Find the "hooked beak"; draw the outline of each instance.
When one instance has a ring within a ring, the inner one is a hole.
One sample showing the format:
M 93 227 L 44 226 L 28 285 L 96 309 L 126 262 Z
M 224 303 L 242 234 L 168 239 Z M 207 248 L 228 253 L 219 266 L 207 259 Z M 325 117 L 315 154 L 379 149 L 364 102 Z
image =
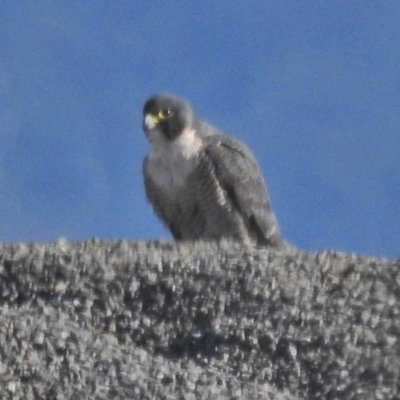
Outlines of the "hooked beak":
M 159 123 L 159 119 L 155 116 L 151 114 L 146 114 L 144 120 L 144 124 L 147 129 L 152 129 Z

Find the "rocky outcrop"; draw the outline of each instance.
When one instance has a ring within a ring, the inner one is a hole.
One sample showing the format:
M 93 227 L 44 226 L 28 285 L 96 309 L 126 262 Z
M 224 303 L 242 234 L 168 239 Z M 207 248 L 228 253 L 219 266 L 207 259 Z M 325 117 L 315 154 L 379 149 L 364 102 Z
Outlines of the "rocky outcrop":
M 313 254 L 295 250 L 279 251 L 247 248 L 233 243 L 209 244 L 179 244 L 164 242 L 103 241 L 94 239 L 79 244 L 61 240 L 51 244 L 0 245 L 0 391 L 4 399 L 337 399 L 394 399 L 400 397 L 400 262 L 332 252 Z

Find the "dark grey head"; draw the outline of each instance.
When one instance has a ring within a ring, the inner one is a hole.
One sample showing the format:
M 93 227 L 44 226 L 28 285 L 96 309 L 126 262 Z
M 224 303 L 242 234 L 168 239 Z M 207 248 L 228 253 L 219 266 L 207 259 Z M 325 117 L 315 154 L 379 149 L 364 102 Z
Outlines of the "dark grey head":
M 188 103 L 183 100 L 168 94 L 160 94 L 162 95 L 157 95 L 147 100 L 144 106 L 143 111 L 144 120 L 143 121 L 143 129 L 148 134 L 152 131 L 156 131 L 165 136 L 165 139 L 172 140 L 181 134 L 184 129 L 192 126 L 194 119 L 193 113 Z

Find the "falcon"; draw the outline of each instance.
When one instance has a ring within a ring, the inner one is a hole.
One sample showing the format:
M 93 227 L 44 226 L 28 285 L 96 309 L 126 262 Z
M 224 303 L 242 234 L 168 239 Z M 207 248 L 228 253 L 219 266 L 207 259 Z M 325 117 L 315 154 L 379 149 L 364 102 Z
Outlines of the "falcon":
M 170 231 L 176 241 L 193 241 L 197 240 L 216 241 L 223 239 L 229 239 L 244 243 L 273 247 L 281 247 L 284 243 L 274 214 L 271 208 L 266 186 L 258 164 L 248 148 L 236 139 L 226 135 L 207 123 L 197 118 L 187 102 L 172 95 L 160 94 L 147 100 L 143 109 L 143 128 L 152 148 L 144 159 L 143 168 L 144 182 L 146 194 L 156 213 Z

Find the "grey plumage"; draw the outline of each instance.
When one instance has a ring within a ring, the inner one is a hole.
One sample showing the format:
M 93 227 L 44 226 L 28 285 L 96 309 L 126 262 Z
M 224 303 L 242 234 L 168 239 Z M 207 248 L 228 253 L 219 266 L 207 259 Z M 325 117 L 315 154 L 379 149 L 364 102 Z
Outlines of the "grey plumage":
M 144 161 L 143 169 L 146 194 L 156 213 L 169 229 L 176 240 L 218 240 L 225 238 L 247 243 L 278 247 L 284 244 L 276 219 L 271 209 L 265 183 L 257 163 L 248 148 L 240 142 L 222 133 L 210 125 L 197 119 L 186 102 L 170 95 L 158 95 L 148 100 L 143 107 L 144 119 L 143 128 L 152 146 L 151 151 Z

